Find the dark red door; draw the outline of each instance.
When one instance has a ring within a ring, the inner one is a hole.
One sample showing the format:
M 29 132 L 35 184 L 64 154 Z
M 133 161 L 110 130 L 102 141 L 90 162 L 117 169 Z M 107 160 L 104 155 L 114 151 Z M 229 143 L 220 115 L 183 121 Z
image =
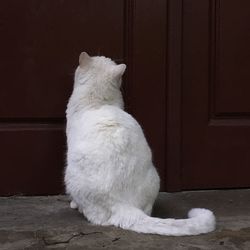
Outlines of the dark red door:
M 250 187 L 250 66 L 250 2 L 246 0 L 235 1 L 231 0 L 217 0 L 212 1 L 204 0 L 184 0 L 182 7 L 182 17 L 181 46 L 182 54 L 180 62 L 181 66 L 181 80 L 179 92 L 179 105 L 178 114 L 180 115 L 179 128 L 180 137 L 179 142 L 179 152 L 180 162 L 177 166 L 179 175 L 173 183 L 177 189 L 198 189 Z
M 66 149 L 65 140 L 65 112 L 66 104 L 72 88 L 74 71 L 80 52 L 84 50 L 93 55 L 106 55 L 128 65 L 123 88 L 127 110 L 134 115 L 142 126 L 153 152 L 154 162 L 159 172 L 163 191 L 212 188 L 250 187 L 250 98 L 250 13 L 250 4 L 248 0 L 69 0 L 62 1 L 38 0 L 6 0 L 0 2 L 0 71 L 1 75 L 0 94 L 0 150 L 1 154 L 0 195 L 23 194 L 53 194 L 63 192 L 63 173 Z
M 187 189 L 200 188 L 250 187 L 250 67 L 250 2 L 246 0 L 235 1 L 231 0 L 221 0 L 219 1 L 184 1 L 184 14 L 183 19 L 184 23 L 183 58 L 183 131 L 183 187 Z

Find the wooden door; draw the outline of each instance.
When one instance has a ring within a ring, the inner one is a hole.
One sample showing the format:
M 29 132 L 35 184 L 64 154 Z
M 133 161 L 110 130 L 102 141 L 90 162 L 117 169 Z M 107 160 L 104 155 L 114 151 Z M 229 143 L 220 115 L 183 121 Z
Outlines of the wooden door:
M 27 194 L 55 194 L 63 192 L 63 173 L 65 162 L 66 147 L 65 142 L 65 114 L 66 104 L 71 92 L 73 84 L 73 74 L 78 62 L 78 57 L 81 51 L 86 51 L 91 55 L 103 55 L 113 58 L 120 63 L 124 62 L 128 65 L 123 88 L 127 108 L 140 122 L 153 149 L 155 162 L 162 178 L 162 187 L 165 188 L 165 136 L 165 83 L 166 55 L 165 51 L 166 37 L 166 0 L 149 1 L 139 0 L 64 0 L 28 0 L 24 1 L 12 0 L 5 0 L 0 2 L 0 71 L 1 75 L 0 94 L 0 152 L 1 156 L 0 171 L 0 195 Z
M 5 0 L 0 2 L 0 71 L 1 75 L 0 94 L 0 150 L 1 154 L 0 195 L 25 194 L 55 194 L 63 192 L 63 174 L 66 150 L 65 139 L 65 114 L 66 104 L 72 89 L 74 71 L 81 51 L 86 51 L 92 55 L 105 55 L 128 65 L 123 86 L 126 108 L 141 124 L 152 149 L 155 163 L 161 178 L 161 191 L 197 189 L 240 187 L 250 187 L 249 175 L 250 155 L 250 70 L 250 24 L 249 0 L 167 0 L 42 0 Z
M 175 93 L 179 98 L 176 104 L 178 116 L 178 144 L 176 148 L 180 161 L 170 168 L 174 174 L 174 166 L 177 174 L 171 184 L 173 189 L 197 189 L 250 187 L 250 64 L 250 2 L 246 0 L 211 0 L 183 0 L 181 6 L 182 11 L 179 17 L 182 21 L 182 26 L 179 32 L 181 39 L 179 48 L 182 53 L 179 60 L 181 80 L 177 83 L 179 87 Z

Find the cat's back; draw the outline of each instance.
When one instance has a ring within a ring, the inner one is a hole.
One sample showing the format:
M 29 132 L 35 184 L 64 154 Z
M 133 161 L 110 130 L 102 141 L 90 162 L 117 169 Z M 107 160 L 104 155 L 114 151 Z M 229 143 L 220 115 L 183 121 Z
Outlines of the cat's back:
M 104 105 L 98 109 L 88 110 L 77 116 L 78 117 L 67 122 L 69 127 L 67 135 L 70 143 L 71 140 L 75 145 L 78 141 L 85 144 L 89 143 L 96 144 L 102 144 L 111 142 L 113 143 L 115 142 L 119 144 L 119 142 L 132 141 L 140 140 L 141 141 L 145 139 L 142 130 L 140 126 L 134 118 L 123 110 L 117 107 L 110 105 Z
M 84 112 L 78 120 L 72 127 L 72 133 L 68 132 L 68 159 L 75 158 L 78 154 L 77 158 L 82 157 L 82 155 L 86 155 L 93 160 L 98 161 L 100 160 L 106 164 L 110 163 L 110 159 L 116 159 L 120 162 L 128 162 L 130 159 L 136 162 L 138 158 L 142 162 L 146 161 L 151 162 L 151 151 L 140 126 L 133 117 L 121 109 L 110 105 L 106 105 L 98 109 Z

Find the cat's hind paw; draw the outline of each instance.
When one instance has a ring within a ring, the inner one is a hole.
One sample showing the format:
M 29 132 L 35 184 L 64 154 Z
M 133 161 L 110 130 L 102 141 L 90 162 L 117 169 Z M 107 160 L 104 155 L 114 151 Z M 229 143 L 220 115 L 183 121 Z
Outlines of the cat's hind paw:
M 75 209 L 79 208 L 78 207 L 76 203 L 72 200 L 70 203 L 70 208 Z

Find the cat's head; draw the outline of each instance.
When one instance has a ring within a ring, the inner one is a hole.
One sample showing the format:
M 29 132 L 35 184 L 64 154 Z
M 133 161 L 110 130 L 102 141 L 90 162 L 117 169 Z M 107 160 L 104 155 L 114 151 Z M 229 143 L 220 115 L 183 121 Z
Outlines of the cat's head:
M 109 87 L 116 88 L 120 88 L 122 76 L 125 72 L 126 66 L 125 64 L 120 64 L 118 65 L 113 61 L 109 58 L 102 56 L 98 56 L 90 57 L 86 52 L 82 52 L 79 57 L 79 65 L 76 70 L 75 75 L 75 87 L 80 86 L 86 84 L 98 85 Z

